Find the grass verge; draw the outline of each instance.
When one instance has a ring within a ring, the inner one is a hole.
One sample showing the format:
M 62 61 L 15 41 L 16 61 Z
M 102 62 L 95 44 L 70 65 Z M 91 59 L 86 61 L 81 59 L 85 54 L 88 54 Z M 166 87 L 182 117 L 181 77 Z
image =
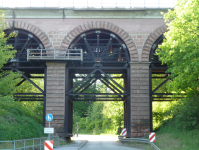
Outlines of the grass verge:
M 173 130 L 172 132 L 168 131 L 167 132 L 163 131 L 161 131 L 157 132 L 156 137 L 156 141 L 155 143 L 160 149 L 165 150 L 198 150 L 199 148 L 199 132 L 198 130 L 186 131 Z

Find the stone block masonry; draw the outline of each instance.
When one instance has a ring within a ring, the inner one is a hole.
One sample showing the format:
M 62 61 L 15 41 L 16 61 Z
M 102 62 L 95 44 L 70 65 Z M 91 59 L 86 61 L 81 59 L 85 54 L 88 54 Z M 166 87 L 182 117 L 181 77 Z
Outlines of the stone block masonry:
M 141 60 L 141 56 L 144 44 L 147 38 L 149 37 L 150 33 L 136 32 L 138 33 L 129 34 L 133 40 L 135 44 L 137 51 L 139 59 L 140 62 Z
M 61 136 L 63 136 L 64 132 L 64 123 L 65 105 L 65 68 L 66 64 L 64 63 L 60 63 L 48 62 L 47 64 L 46 62 L 47 68 L 47 79 L 46 98 L 46 114 L 51 114 L 53 115 L 53 119 L 51 122 L 51 127 L 54 127 L 55 129 L 55 133 L 57 133 Z M 48 127 L 48 122 L 46 122 L 46 127 Z
M 149 63 L 141 63 L 143 62 L 137 63 L 132 63 L 134 62 L 130 63 L 131 67 L 131 137 L 142 137 L 147 136 L 150 131 L 150 109 L 149 104 L 150 106 L 149 97 Z
M 51 42 L 54 49 L 60 49 L 61 42 L 62 42 L 64 38 L 67 34 L 66 31 L 50 31 L 46 33 L 50 40 L 50 42 Z

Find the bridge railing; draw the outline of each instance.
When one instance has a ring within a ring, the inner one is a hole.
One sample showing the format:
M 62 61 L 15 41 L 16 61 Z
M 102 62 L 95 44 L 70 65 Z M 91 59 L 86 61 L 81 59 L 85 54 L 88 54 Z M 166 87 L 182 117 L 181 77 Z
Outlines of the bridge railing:
M 141 138 L 125 138 L 122 136 L 118 136 L 118 139 L 123 142 L 128 142 L 126 141 L 131 142 L 138 142 L 150 144 L 151 146 L 152 147 L 156 150 L 160 150 L 153 142 L 149 142 L 149 140 Z
M 32 60 L 79 60 L 83 61 L 83 50 L 81 49 L 28 49 L 27 52 L 27 61 Z
M 96 8 L 100 9 L 109 8 L 117 8 L 115 9 L 126 8 L 132 9 L 139 8 L 173 8 L 174 6 L 174 2 L 175 0 L 131 0 L 108 0 L 110 1 L 104 0 L 67 0 L 69 1 L 63 0 L 56 0 L 58 1 L 52 0 L 1 0 L 0 3 L 0 7 L 5 8 L 19 8 L 23 7 L 38 8 L 38 7 L 43 8 L 47 8 L 51 7 L 58 8 Z

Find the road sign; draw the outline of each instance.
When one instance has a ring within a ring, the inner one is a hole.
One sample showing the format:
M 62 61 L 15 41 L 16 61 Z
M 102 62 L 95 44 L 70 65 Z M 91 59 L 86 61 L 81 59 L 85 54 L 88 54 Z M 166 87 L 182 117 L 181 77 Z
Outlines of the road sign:
M 47 122 L 48 121 L 52 121 L 53 119 L 53 115 L 51 114 L 47 114 L 46 117 Z
M 44 150 L 53 150 L 53 141 L 45 141 L 44 146 Z
M 53 134 L 54 132 L 54 128 L 44 128 L 44 133 Z
M 150 132 L 149 135 L 149 142 L 155 142 L 155 132 Z
M 122 136 L 127 136 L 127 130 L 128 129 L 124 128 L 122 130 Z

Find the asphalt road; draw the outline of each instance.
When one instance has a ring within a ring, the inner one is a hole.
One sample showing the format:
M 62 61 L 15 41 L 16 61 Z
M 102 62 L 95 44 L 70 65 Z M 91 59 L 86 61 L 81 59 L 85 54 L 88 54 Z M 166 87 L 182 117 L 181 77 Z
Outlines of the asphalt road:
M 121 146 L 117 144 L 119 143 L 112 141 L 89 141 L 79 150 L 138 150 L 138 149 L 127 147 Z
M 64 146 L 57 148 L 53 148 L 56 150 L 139 150 L 141 149 L 126 147 L 121 145 L 118 141 L 118 137 L 108 136 L 90 135 L 79 135 L 78 137 L 74 136 L 75 137 L 71 137 L 73 138 L 71 139 L 76 141 L 72 144 L 65 146 Z
M 118 141 L 118 137 L 116 136 L 117 137 L 107 136 L 91 135 L 81 135 L 77 138 L 86 139 L 88 142 L 79 150 L 138 150 L 138 149 L 122 146 L 121 145 Z

